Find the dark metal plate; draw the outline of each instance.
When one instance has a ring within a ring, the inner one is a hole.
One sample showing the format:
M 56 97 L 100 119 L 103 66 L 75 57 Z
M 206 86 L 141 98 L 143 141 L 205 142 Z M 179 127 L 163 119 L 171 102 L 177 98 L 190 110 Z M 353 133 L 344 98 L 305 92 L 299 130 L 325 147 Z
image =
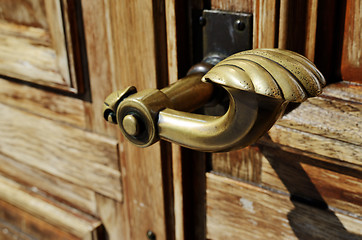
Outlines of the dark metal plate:
M 214 55 L 218 55 L 224 58 L 238 52 L 251 49 L 252 47 L 252 14 L 231 12 L 227 12 L 218 10 L 204 10 L 202 19 L 204 27 L 203 30 L 203 44 L 204 56 L 206 57 Z

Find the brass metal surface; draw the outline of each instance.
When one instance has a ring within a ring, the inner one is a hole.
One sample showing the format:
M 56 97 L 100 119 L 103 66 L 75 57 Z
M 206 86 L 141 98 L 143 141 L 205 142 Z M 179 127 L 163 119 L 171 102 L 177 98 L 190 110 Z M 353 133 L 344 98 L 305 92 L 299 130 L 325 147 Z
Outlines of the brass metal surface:
M 126 133 L 130 135 L 135 135 L 139 134 L 140 130 L 140 124 L 138 119 L 134 116 L 130 114 L 125 116 L 122 121 L 122 125 Z
M 197 150 L 211 152 L 227 151 L 247 146 L 253 143 L 267 131 L 283 113 L 289 102 L 301 102 L 308 98 L 320 94 L 325 83 L 323 76 L 309 60 L 298 54 L 290 51 L 277 49 L 256 49 L 235 54 L 225 59 L 216 65 L 204 75 L 200 73 L 192 74 L 161 90 L 149 89 L 136 93 L 135 88 L 131 88 L 112 94 L 106 99 L 105 108 L 105 119 L 114 123 L 118 123 L 124 135 L 132 142 L 142 147 L 149 146 L 161 138 Z M 215 107 L 214 115 L 204 115 L 191 112 L 206 104 L 211 105 L 221 105 L 225 107 L 225 111 Z

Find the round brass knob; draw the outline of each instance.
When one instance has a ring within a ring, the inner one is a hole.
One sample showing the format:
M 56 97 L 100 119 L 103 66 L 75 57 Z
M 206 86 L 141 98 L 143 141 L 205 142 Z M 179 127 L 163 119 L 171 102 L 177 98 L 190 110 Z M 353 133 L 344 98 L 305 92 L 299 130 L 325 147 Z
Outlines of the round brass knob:
M 124 117 L 122 122 L 123 128 L 127 134 L 132 135 L 130 136 L 135 136 L 139 134 L 140 130 L 140 126 L 139 122 L 135 116 L 130 114 Z

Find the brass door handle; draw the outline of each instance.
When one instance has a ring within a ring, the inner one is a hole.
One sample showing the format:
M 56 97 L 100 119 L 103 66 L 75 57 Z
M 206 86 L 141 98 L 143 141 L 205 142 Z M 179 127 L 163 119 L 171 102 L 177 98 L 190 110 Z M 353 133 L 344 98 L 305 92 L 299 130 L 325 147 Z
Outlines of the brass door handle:
M 268 131 L 285 109 L 288 102 L 302 102 L 308 98 L 319 95 L 326 83 L 322 75 L 308 59 L 296 53 L 290 51 L 277 49 L 257 49 L 238 53 L 227 58 L 217 64 L 208 72 L 204 75 L 200 73 L 192 74 L 161 90 L 149 89 L 139 92 L 133 87 L 112 93 L 105 101 L 104 110 L 104 116 L 107 121 L 118 124 L 122 132 L 130 141 L 139 146 L 146 147 L 161 139 L 167 140 L 195 150 L 211 152 L 226 151 L 244 147 L 253 143 Z M 227 111 L 210 115 L 204 115 L 190 112 L 211 101 L 220 102 L 224 98 L 215 96 L 227 96 Z

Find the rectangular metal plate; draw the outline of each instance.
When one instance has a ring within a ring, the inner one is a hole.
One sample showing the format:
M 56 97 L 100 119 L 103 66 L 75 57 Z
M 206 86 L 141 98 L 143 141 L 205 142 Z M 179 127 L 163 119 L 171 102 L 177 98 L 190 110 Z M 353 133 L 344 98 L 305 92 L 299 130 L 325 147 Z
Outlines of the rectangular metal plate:
M 204 27 L 203 28 L 203 49 L 204 57 L 216 54 L 226 57 L 238 52 L 251 49 L 252 47 L 252 14 L 231 12 L 227 12 L 218 10 L 204 10 L 202 19 Z

